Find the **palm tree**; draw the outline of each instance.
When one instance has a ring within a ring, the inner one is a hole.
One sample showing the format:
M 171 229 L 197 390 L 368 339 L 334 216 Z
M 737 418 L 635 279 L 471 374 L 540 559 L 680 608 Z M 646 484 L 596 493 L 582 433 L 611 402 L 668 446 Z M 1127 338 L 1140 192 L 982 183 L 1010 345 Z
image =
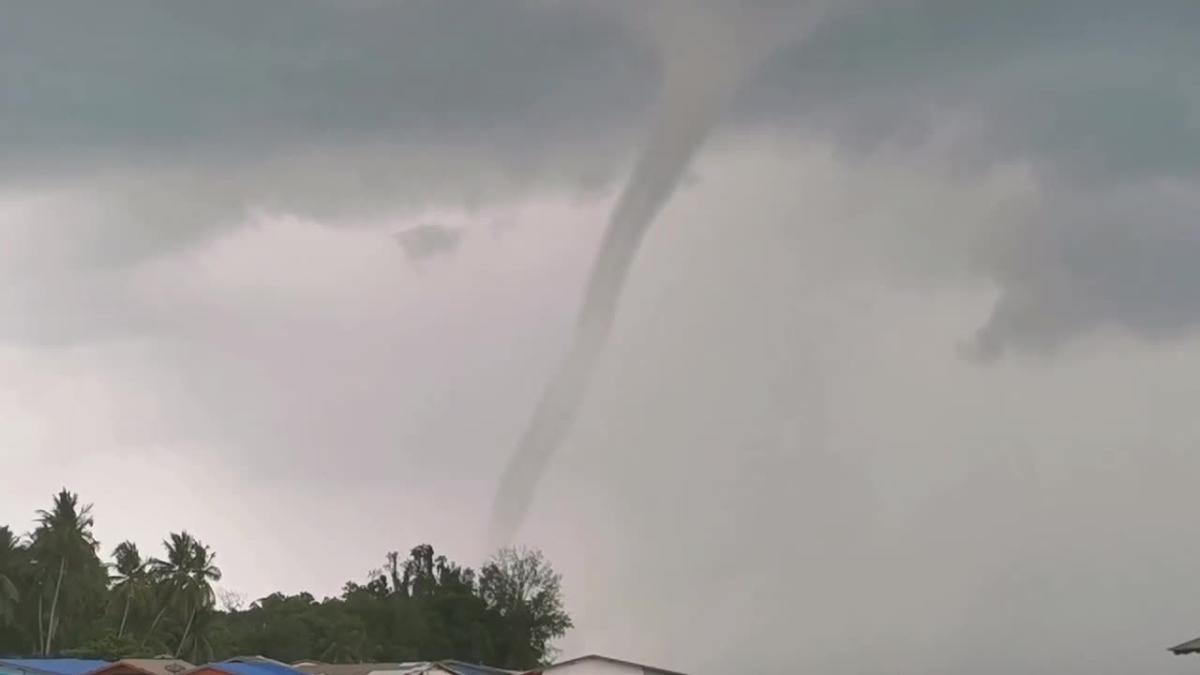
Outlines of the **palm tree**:
M 55 636 L 61 620 L 59 612 L 60 598 L 68 572 L 81 576 L 86 573 L 89 564 L 94 563 L 98 570 L 99 562 L 96 553 L 97 543 L 91 531 L 94 523 L 91 513 L 91 505 L 80 505 L 78 495 L 63 489 L 55 496 L 53 508 L 49 511 L 38 510 L 38 526 L 32 536 L 31 547 L 43 584 L 53 577 L 53 591 L 44 630 L 42 626 L 42 598 L 39 598 L 39 634 L 42 638 L 41 648 L 44 655 L 50 654 Z
M 193 538 L 186 530 L 179 533 L 171 533 L 168 539 L 162 542 L 167 555 L 165 559 L 153 558 L 147 563 L 148 573 L 157 589 L 156 595 L 158 610 L 142 642 L 142 647 L 155 631 L 164 615 L 176 600 L 186 578 L 186 571 L 191 564 L 190 560 L 193 550 Z
M 14 571 L 19 563 L 17 559 L 20 553 L 20 544 L 18 539 L 7 526 L 0 527 L 0 625 L 10 625 L 14 618 L 16 607 L 20 599 L 20 595 L 16 585 L 13 580 Z
M 182 635 L 175 656 L 196 663 L 212 662 L 216 657 L 216 651 L 213 645 L 213 639 L 217 632 L 216 613 L 213 608 L 205 608 L 194 614 L 193 620 L 190 626 L 190 631 Z
M 123 598 L 124 606 L 117 635 L 118 638 L 122 637 L 126 628 L 131 606 L 135 598 L 141 595 L 147 585 L 147 564 L 141 557 L 136 544 L 130 541 L 125 541 L 118 545 L 113 552 L 115 574 L 112 578 L 114 584 L 112 589 L 117 598 Z
M 185 602 L 185 609 L 190 604 L 191 610 L 179 644 L 176 650 L 176 659 L 186 641 L 198 611 L 202 609 L 208 610 L 214 606 L 216 599 L 212 584 L 221 580 L 222 572 L 215 564 L 215 555 L 208 546 L 202 545 L 199 541 L 193 540 L 192 545 L 191 565 L 189 569 L 182 595 Z
M 154 559 L 151 563 L 154 575 L 159 579 L 162 587 L 161 607 L 149 632 L 154 630 L 167 609 L 177 602 L 186 620 L 184 630 L 176 649 L 176 658 L 187 642 L 191 628 L 199 611 L 210 608 L 215 604 L 215 595 L 212 584 L 220 580 L 222 573 L 214 563 L 215 554 L 208 548 L 185 531 L 171 534 L 164 544 L 167 554 L 165 560 Z

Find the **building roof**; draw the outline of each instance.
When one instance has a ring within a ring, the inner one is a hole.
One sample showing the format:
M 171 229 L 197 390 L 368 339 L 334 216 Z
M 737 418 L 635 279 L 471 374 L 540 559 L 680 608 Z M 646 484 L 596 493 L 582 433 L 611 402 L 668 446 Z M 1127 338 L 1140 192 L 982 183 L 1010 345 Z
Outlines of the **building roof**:
M 214 670 L 231 675 L 304 675 L 303 671 L 298 670 L 284 663 L 263 657 L 258 656 L 254 657 L 240 657 L 219 662 L 207 664 L 194 669 L 190 673 L 206 670 Z
M 293 666 L 294 668 L 310 675 L 368 675 L 373 672 L 380 671 L 398 671 L 407 670 L 404 664 L 393 662 L 346 664 L 331 664 L 304 662 Z
M 183 672 L 195 669 L 194 665 L 185 661 L 176 659 L 123 659 L 90 671 L 90 675 L 98 675 L 112 670 L 123 669 L 133 670 L 144 675 L 178 675 Z
M 649 675 L 685 675 L 685 674 L 648 665 L 614 658 L 595 654 L 590 654 L 559 662 L 552 665 L 530 671 L 525 675 L 538 675 L 551 672 L 558 668 L 590 660 L 595 660 L 618 665 L 639 668 Z
M 1200 638 L 1197 638 L 1170 648 L 1169 651 L 1177 655 L 1191 654 L 1200 653 Z
M 426 673 L 446 672 L 452 675 L 518 675 L 520 671 L 514 671 L 451 660 L 438 661 L 368 663 L 358 664 L 323 664 L 308 662 L 297 663 L 294 668 L 309 675 L 369 675 L 373 673 L 381 673 L 412 675 L 420 675 Z
M 483 665 L 473 664 L 452 660 L 438 661 L 434 665 L 457 675 L 516 675 L 518 671 L 506 670 Z
M 56 675 L 83 675 L 104 666 L 108 665 L 108 661 L 85 659 L 0 659 L 0 668 Z

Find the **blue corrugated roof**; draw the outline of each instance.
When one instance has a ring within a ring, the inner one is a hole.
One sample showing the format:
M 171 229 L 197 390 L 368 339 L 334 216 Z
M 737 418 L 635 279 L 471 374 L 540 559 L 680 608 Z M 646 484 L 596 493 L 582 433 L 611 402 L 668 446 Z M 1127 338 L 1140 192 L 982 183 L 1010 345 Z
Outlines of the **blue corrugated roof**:
M 0 667 L 6 667 L 18 670 L 33 671 L 55 675 L 82 675 L 105 666 L 110 663 L 102 660 L 74 659 L 0 659 Z
M 208 667 L 233 675 L 305 675 L 303 672 L 280 663 L 268 661 L 236 661 L 226 661 L 210 664 Z
M 452 660 L 438 662 L 438 665 L 459 675 L 495 675 L 512 673 L 515 671 L 509 671 L 487 666 L 468 663 Z

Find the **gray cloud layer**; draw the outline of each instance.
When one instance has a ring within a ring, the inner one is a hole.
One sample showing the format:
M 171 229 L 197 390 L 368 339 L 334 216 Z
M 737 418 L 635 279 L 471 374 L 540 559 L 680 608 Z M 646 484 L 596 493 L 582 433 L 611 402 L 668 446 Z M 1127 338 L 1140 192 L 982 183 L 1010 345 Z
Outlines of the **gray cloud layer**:
M 0 34 L 0 142 L 7 190 L 83 183 L 93 198 L 65 224 L 37 213 L 39 231 L 88 232 L 94 255 L 135 257 L 199 239 L 197 232 L 234 224 L 250 209 L 264 207 L 334 220 L 434 201 L 491 200 L 546 184 L 596 186 L 606 184 L 644 120 L 658 79 L 653 45 L 634 29 L 644 5 L 512 2 L 292 3 L 166 5 L 122 2 L 85 7 L 50 2 L 12 5 Z M 1185 329 L 1197 318 L 1196 309 L 1169 288 L 1191 283 L 1187 270 L 1156 263 L 1101 233 L 1116 228 L 1139 228 L 1144 246 L 1178 249 L 1178 236 L 1194 241 L 1152 202 L 1163 181 L 1191 185 L 1200 153 L 1199 83 L 1190 65 L 1200 58 L 1194 37 L 1200 14 L 1194 3 L 1162 0 L 1144 6 L 1076 1 L 995 3 L 912 0 L 853 7 L 774 60 L 737 105 L 732 120 L 791 133 L 833 137 L 852 156 L 868 156 L 882 147 L 938 147 L 950 173 L 981 170 L 999 163 L 1025 163 L 1036 172 L 1045 203 L 1004 239 L 1003 254 L 983 250 L 984 267 L 1007 292 L 980 336 L 981 352 L 1059 343 L 1068 336 L 1112 324 L 1157 336 L 1168 323 Z M 1100 248 L 1136 277 L 1166 276 L 1140 285 L 1149 302 L 1178 318 L 1148 317 L 1113 296 L 1124 283 L 1094 280 L 1087 264 L 1061 265 L 1041 279 L 1011 280 L 1004 269 L 1047 262 L 1046 247 L 1083 258 Z M 1044 317 L 1061 311 L 1074 317 L 1049 323 Z M 1111 204 L 1114 189 L 1130 203 Z
M 1200 165 L 1200 79 L 1187 64 L 1200 59 L 1194 32 L 1200 24 L 1200 9 L 1192 2 L 1158 2 L 1147 5 L 1062 1 L 1001 3 L 891 2 L 849 17 L 778 61 L 762 98 L 748 102 L 744 114 L 789 110 L 818 133 L 831 131 L 853 153 L 869 153 L 881 146 L 937 144 L 950 173 L 971 172 L 1004 163 L 1028 164 L 1034 171 L 1042 193 L 1039 205 L 1023 215 L 1021 223 L 1000 224 L 1001 233 L 983 238 L 977 255 L 1004 292 L 976 347 L 983 354 L 997 354 L 1005 348 L 1051 348 L 1072 335 L 1114 325 L 1149 335 L 1177 334 L 1200 318 L 1188 296 L 1200 283 L 1189 262 L 1199 239 L 1190 207 L 1171 195 L 1194 185 Z
M 131 159 L 203 161 L 206 157 L 252 159 L 260 153 L 290 146 L 392 139 L 462 143 L 519 154 L 535 137 L 557 147 L 595 123 L 610 129 L 614 112 L 645 101 L 646 78 L 629 76 L 639 61 L 638 47 L 605 12 L 565 6 L 547 9 L 519 0 L 486 3 L 421 1 L 415 2 L 267 2 L 248 7 L 236 2 L 172 4 L 125 2 L 83 7 L 67 3 L 12 4 L 1 33 L 5 123 L 1 132 L 8 168 L 27 173 L 27 163 L 55 168 L 74 167 L 91 156 L 107 167 L 117 151 Z
M 461 240 L 462 232 L 445 226 L 433 223 L 429 223 L 402 230 L 395 235 L 398 243 L 410 260 L 417 261 L 451 253 L 457 248 Z

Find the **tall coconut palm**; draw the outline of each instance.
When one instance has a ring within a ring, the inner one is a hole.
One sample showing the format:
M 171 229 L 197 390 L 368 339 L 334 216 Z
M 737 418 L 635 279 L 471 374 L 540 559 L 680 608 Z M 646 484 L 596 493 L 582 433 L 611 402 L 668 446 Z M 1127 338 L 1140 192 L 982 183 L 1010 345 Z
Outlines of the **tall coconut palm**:
M 173 606 L 181 610 L 181 615 L 186 621 L 184 630 L 176 649 L 177 655 L 188 639 L 192 625 L 198 612 L 211 607 L 215 604 L 215 595 L 212 584 L 221 579 L 221 570 L 214 564 L 215 554 L 208 548 L 185 531 L 171 534 L 168 540 L 163 542 L 167 555 L 165 559 L 156 559 L 151 562 L 152 570 L 160 585 L 160 608 L 148 634 L 152 633 L 167 610 Z
M 114 584 L 112 589 L 116 597 L 122 599 L 124 605 L 117 635 L 118 639 L 123 636 L 126 628 L 131 607 L 135 599 L 141 596 L 147 585 L 147 564 L 142 558 L 136 544 L 130 541 L 125 541 L 118 545 L 113 551 L 115 575 L 111 578 Z
M 182 636 L 176 650 L 176 659 L 187 640 L 198 611 L 211 609 L 215 604 L 216 598 L 212 584 L 221 580 L 222 572 L 215 564 L 215 555 L 208 546 L 203 545 L 198 541 L 193 540 L 191 562 L 181 596 L 184 600 L 185 611 L 190 605 L 187 622 Z
M 20 563 L 18 559 L 21 552 L 20 542 L 8 527 L 0 527 L 0 625 L 9 625 L 13 622 L 17 605 L 20 599 L 19 591 L 13 579 Z
M 213 640 L 217 632 L 217 613 L 213 607 L 200 610 L 195 614 L 188 633 L 181 635 L 175 657 L 197 663 L 212 662 L 216 657 L 216 651 L 214 647 Z
M 177 602 L 180 592 L 186 581 L 187 570 L 190 566 L 194 547 L 194 539 L 187 531 L 171 533 L 168 539 L 162 542 L 166 554 L 165 558 L 151 558 L 147 566 L 156 591 L 157 612 L 142 640 L 143 647 L 154 633 L 167 611 Z
M 32 535 L 31 549 L 43 584 L 53 588 L 43 629 L 42 598 L 39 598 L 39 633 L 42 638 L 41 649 L 44 655 L 50 654 L 61 621 L 60 602 L 65 581 L 70 574 L 82 578 L 101 569 L 96 553 L 97 543 L 92 533 L 93 521 L 90 505 L 81 505 L 76 494 L 63 489 L 55 496 L 52 510 L 38 510 L 38 526 Z

